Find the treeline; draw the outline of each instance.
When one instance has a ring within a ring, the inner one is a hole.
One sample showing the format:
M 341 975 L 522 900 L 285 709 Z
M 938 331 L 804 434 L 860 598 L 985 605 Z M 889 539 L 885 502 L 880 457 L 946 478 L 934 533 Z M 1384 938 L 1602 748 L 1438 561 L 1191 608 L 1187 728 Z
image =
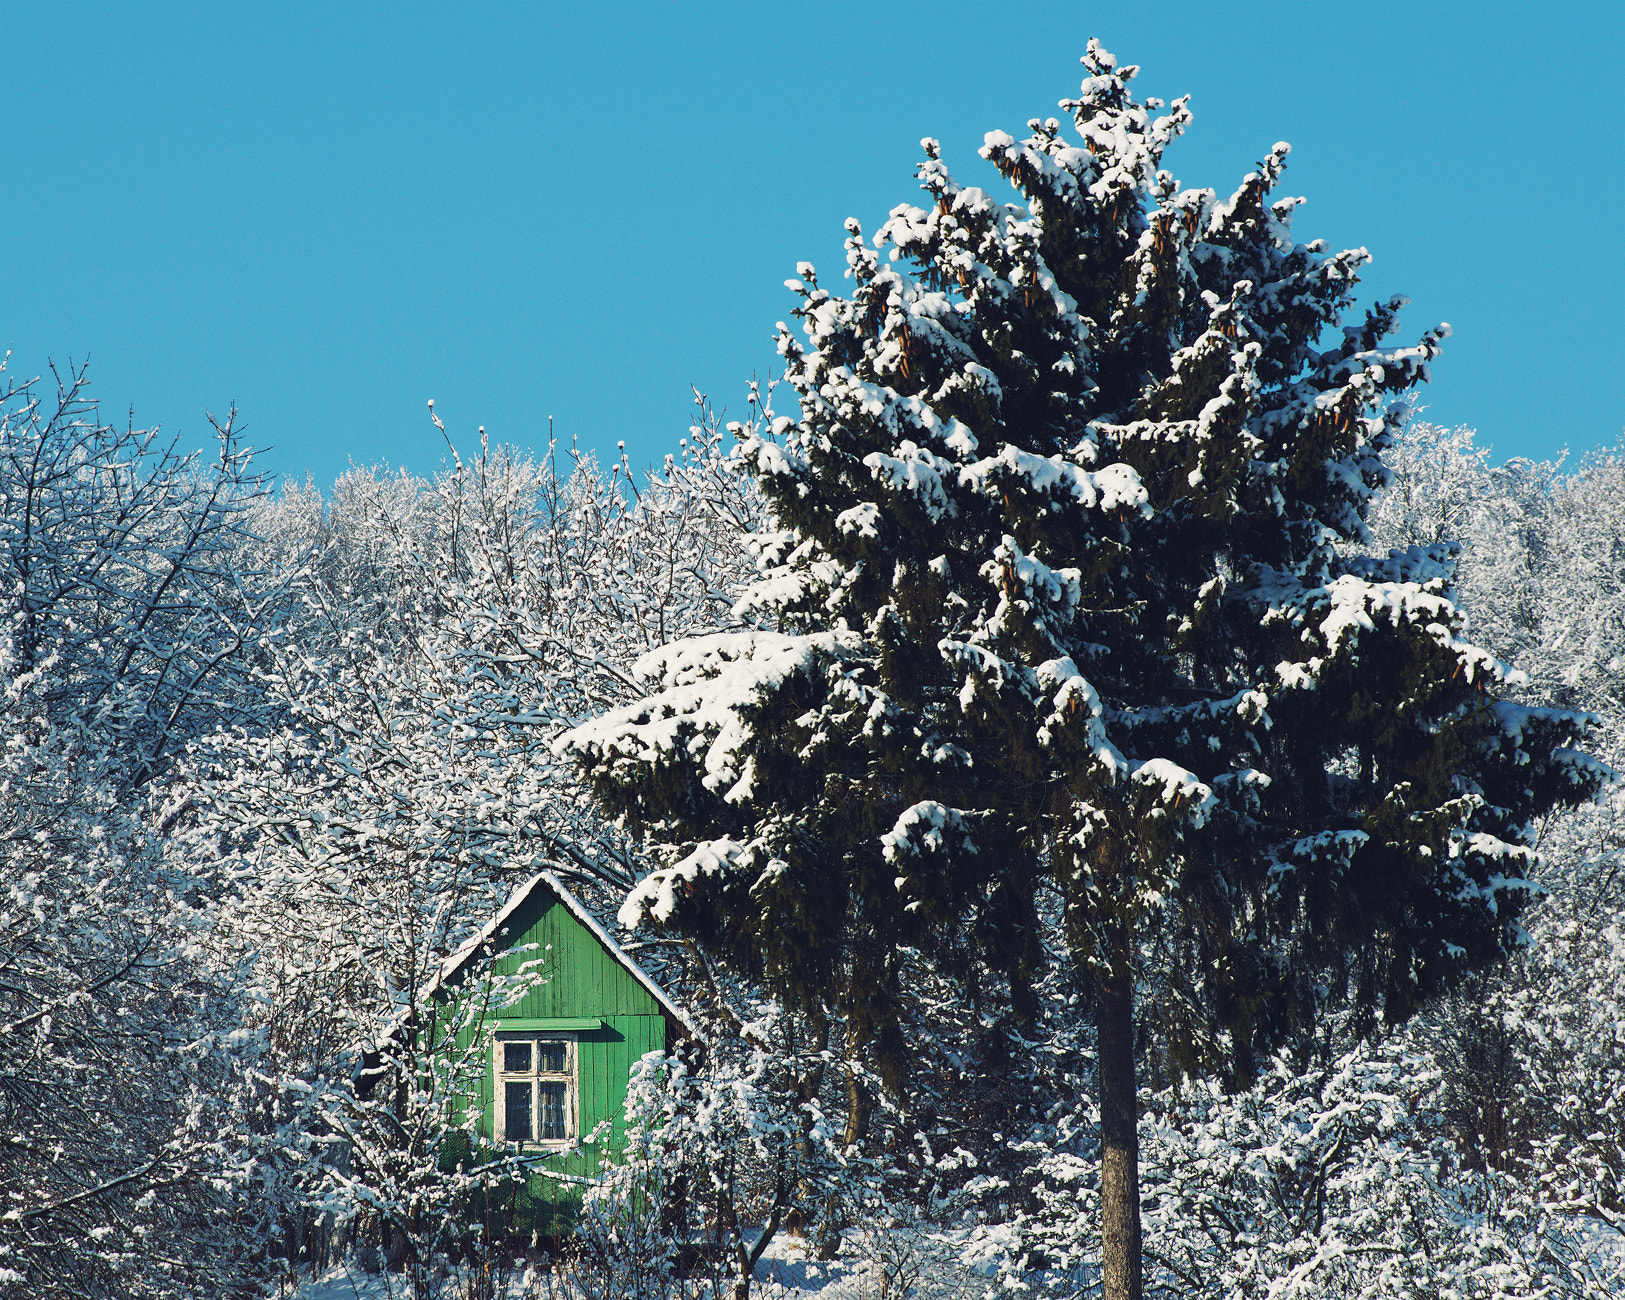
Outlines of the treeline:
M 0 461 L 5 746 L 0 758 L 0 1294 L 33 1297 L 247 1295 L 338 1260 L 401 1270 L 423 1294 L 537 1248 L 470 1219 L 473 1197 L 527 1172 L 521 1160 L 470 1168 L 447 1158 L 447 1080 L 366 1099 L 350 1083 L 385 1028 L 410 1016 L 425 980 L 521 879 L 543 867 L 563 873 L 608 922 L 660 858 L 658 839 L 633 839 L 602 816 L 552 742 L 565 729 L 641 694 L 638 657 L 698 632 L 727 630 L 768 535 L 761 500 L 732 447 L 784 432 L 763 388 L 732 432 L 703 403 L 679 452 L 649 476 L 553 446 L 540 458 L 484 443 L 432 478 L 354 468 L 326 492 L 259 479 L 230 416 L 212 458 L 187 458 L 149 432 L 102 424 L 78 373 L 5 389 Z M 1625 846 L 1615 799 L 1554 816 L 1537 831 L 1545 895 L 1526 912 L 1529 945 L 1392 1034 L 1335 1014 L 1236 1093 L 1179 1079 L 1152 1020 L 1137 1043 L 1148 1291 L 1171 1294 L 1617 1294 L 1625 1271 Z M 972 1267 L 1071 1296 L 1097 1285 L 1098 1122 L 1092 1017 L 1059 934 L 1044 933 L 1049 964 L 1018 1006 L 997 968 L 944 973 L 911 953 L 904 1078 L 827 1004 L 780 1005 L 690 941 L 643 930 L 633 949 L 703 1025 L 708 1052 L 638 1076 L 628 1163 L 588 1194 L 572 1285 L 600 1294 L 670 1294 L 745 1285 L 772 1232 L 798 1230 L 829 1254 L 863 1238 L 897 1279 Z M 1625 462 L 1493 465 L 1468 433 L 1414 423 L 1388 458 L 1396 477 L 1371 509 L 1372 549 L 1460 542 L 1455 592 L 1481 645 L 1524 670 L 1521 701 L 1600 714 L 1599 761 L 1620 759 L 1625 652 Z

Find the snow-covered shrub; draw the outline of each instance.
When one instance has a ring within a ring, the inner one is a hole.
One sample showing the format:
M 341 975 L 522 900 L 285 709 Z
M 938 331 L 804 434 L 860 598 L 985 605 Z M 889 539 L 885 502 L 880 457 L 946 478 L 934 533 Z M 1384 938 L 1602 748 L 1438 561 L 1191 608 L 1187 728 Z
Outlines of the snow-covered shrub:
M 1250 1090 L 1229 1097 L 1209 1082 L 1152 1095 L 1140 1127 L 1147 1294 L 1185 1297 L 1458 1296 L 1538 1295 L 1603 1297 L 1617 1293 L 1625 1272 L 1612 1271 L 1588 1242 L 1589 1223 L 1552 1205 L 1538 1188 L 1507 1173 L 1463 1168 L 1441 1108 L 1442 1072 L 1424 1044 L 1402 1039 L 1357 1048 L 1331 1061 L 1308 1063 L 1278 1057 Z M 976 1228 L 964 1253 L 968 1264 L 998 1264 L 1007 1278 L 1063 1296 L 1088 1295 L 1099 1279 L 1098 1241 L 1089 1230 L 1096 1198 L 1096 1116 L 1083 1101 L 1059 1111 L 1026 1145 L 1035 1172 L 1025 1205 L 1006 1222 Z
M 229 1292 L 249 1283 L 235 1259 L 229 1224 L 238 1207 L 235 1131 L 244 1118 L 233 1105 L 235 997 L 231 985 L 199 959 L 212 919 L 198 880 L 169 868 L 149 827 L 158 810 L 123 800 L 115 793 L 124 756 L 88 749 L 30 709 L 31 686 L 0 669 L 5 721 L 0 749 L 0 1189 L 0 1295 L 40 1300 L 56 1296 L 156 1297 Z M 53 671 L 48 656 L 36 664 L 37 674 Z
M 1522 1141 L 1507 1166 L 1553 1208 L 1610 1225 L 1602 1234 L 1625 1257 L 1625 819 L 1625 791 L 1616 791 L 1607 803 L 1584 810 L 1553 825 L 1545 842 L 1547 895 L 1531 915 L 1531 942 L 1496 985 L 1484 993 L 1474 1010 L 1502 1031 L 1518 1070 L 1517 1089 L 1506 1098 L 1507 1109 L 1519 1117 Z
M 510 1220 L 495 1209 L 534 1174 L 548 1154 L 491 1147 L 478 1138 L 481 1087 L 489 1054 L 488 1022 L 547 976 L 545 955 L 536 955 L 513 976 L 498 976 L 478 961 L 456 989 L 418 998 L 394 1023 L 381 1026 L 355 1077 L 267 1078 L 255 1150 L 259 1190 L 272 1204 L 304 1210 L 320 1218 L 330 1234 L 401 1274 L 402 1284 L 415 1300 L 441 1294 L 456 1260 L 488 1263 L 505 1243 Z M 289 1261 L 297 1257 L 297 1242 L 280 1242 Z M 269 1225 L 272 1234 L 287 1235 L 287 1221 Z
M 605 1278 L 622 1278 L 620 1293 L 652 1299 L 669 1294 L 680 1276 L 690 1288 L 704 1284 L 717 1296 L 725 1283 L 738 1298 L 748 1296 L 758 1263 L 791 1218 L 805 1224 L 823 1216 L 836 1226 L 875 1199 L 878 1190 L 868 1163 L 843 1143 L 818 1094 L 831 1055 L 825 1050 L 798 1050 L 796 1022 L 784 1009 L 761 1003 L 754 1020 L 737 1023 L 731 1036 L 714 1035 L 698 1065 L 679 1056 L 648 1055 L 634 1067 L 626 1103 L 627 1139 L 623 1154 L 586 1194 L 580 1228 L 584 1255 Z

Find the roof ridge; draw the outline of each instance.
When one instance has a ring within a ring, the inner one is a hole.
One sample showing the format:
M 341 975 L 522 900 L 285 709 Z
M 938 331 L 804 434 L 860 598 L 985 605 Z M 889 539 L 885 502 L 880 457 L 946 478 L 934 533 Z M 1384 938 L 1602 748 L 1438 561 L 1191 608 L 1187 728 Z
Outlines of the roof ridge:
M 529 899 L 538 885 L 545 885 L 578 922 L 583 925 L 613 958 L 654 997 L 658 1005 L 696 1040 L 701 1036 L 684 1011 L 668 997 L 658 984 L 609 934 L 600 923 L 553 871 L 545 870 L 535 874 L 516 888 L 505 903 L 480 930 L 466 940 L 443 961 L 439 970 L 420 990 L 418 1002 L 424 1004 L 499 932 L 510 916 Z

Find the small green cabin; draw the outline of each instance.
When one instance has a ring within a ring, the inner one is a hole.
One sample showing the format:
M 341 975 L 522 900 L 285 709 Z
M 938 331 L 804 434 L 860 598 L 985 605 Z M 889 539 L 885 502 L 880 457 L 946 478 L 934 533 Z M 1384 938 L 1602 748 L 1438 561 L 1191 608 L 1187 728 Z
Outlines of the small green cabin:
M 682 1012 L 551 872 L 540 872 L 518 887 L 499 912 L 446 962 L 429 993 L 436 1001 L 469 997 L 479 987 L 517 979 L 527 966 L 538 975 L 513 1003 L 470 1018 L 457 1035 L 455 1049 L 463 1060 L 485 1065 L 477 1099 L 482 1113 L 477 1129 L 480 1142 L 549 1153 L 543 1166 L 568 1177 L 590 1176 L 623 1140 L 624 1106 L 631 1068 L 645 1053 L 670 1050 L 694 1032 Z M 531 1178 L 525 1195 L 532 1221 L 559 1231 L 579 1196 L 571 1183 L 539 1175 Z M 586 1142 L 607 1121 L 608 1141 Z M 475 968 L 489 973 L 470 983 Z

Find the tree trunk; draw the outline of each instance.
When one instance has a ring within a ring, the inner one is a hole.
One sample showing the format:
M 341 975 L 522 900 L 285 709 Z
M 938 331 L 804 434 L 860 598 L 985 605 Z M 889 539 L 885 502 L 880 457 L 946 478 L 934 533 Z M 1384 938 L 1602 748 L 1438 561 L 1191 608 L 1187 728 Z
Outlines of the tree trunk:
M 849 1023 L 846 1038 L 845 1088 L 847 1108 L 846 1124 L 843 1136 L 843 1145 L 849 1149 L 867 1136 L 870 1117 L 870 1103 L 867 1090 L 864 1085 L 858 1060 L 860 1041 L 853 1027 Z
M 1103 1300 L 1141 1300 L 1142 1284 L 1140 1204 L 1138 1182 L 1137 1104 L 1133 1045 L 1134 999 L 1133 971 L 1126 953 L 1118 953 L 1111 973 L 1098 978 L 1096 1006 L 1102 1149 L 1101 1192 Z
M 814 1106 L 821 1092 L 825 1073 L 824 1059 L 829 1045 L 831 1027 L 828 1019 L 821 1010 L 814 1009 L 809 1017 L 812 1040 L 809 1049 L 798 1054 L 804 1059 L 810 1059 L 814 1062 L 805 1073 L 797 1076 L 795 1082 L 798 1100 L 802 1103 L 801 1140 L 803 1158 L 809 1162 L 814 1159 L 814 1147 L 812 1133 L 815 1123 L 815 1110 Z

